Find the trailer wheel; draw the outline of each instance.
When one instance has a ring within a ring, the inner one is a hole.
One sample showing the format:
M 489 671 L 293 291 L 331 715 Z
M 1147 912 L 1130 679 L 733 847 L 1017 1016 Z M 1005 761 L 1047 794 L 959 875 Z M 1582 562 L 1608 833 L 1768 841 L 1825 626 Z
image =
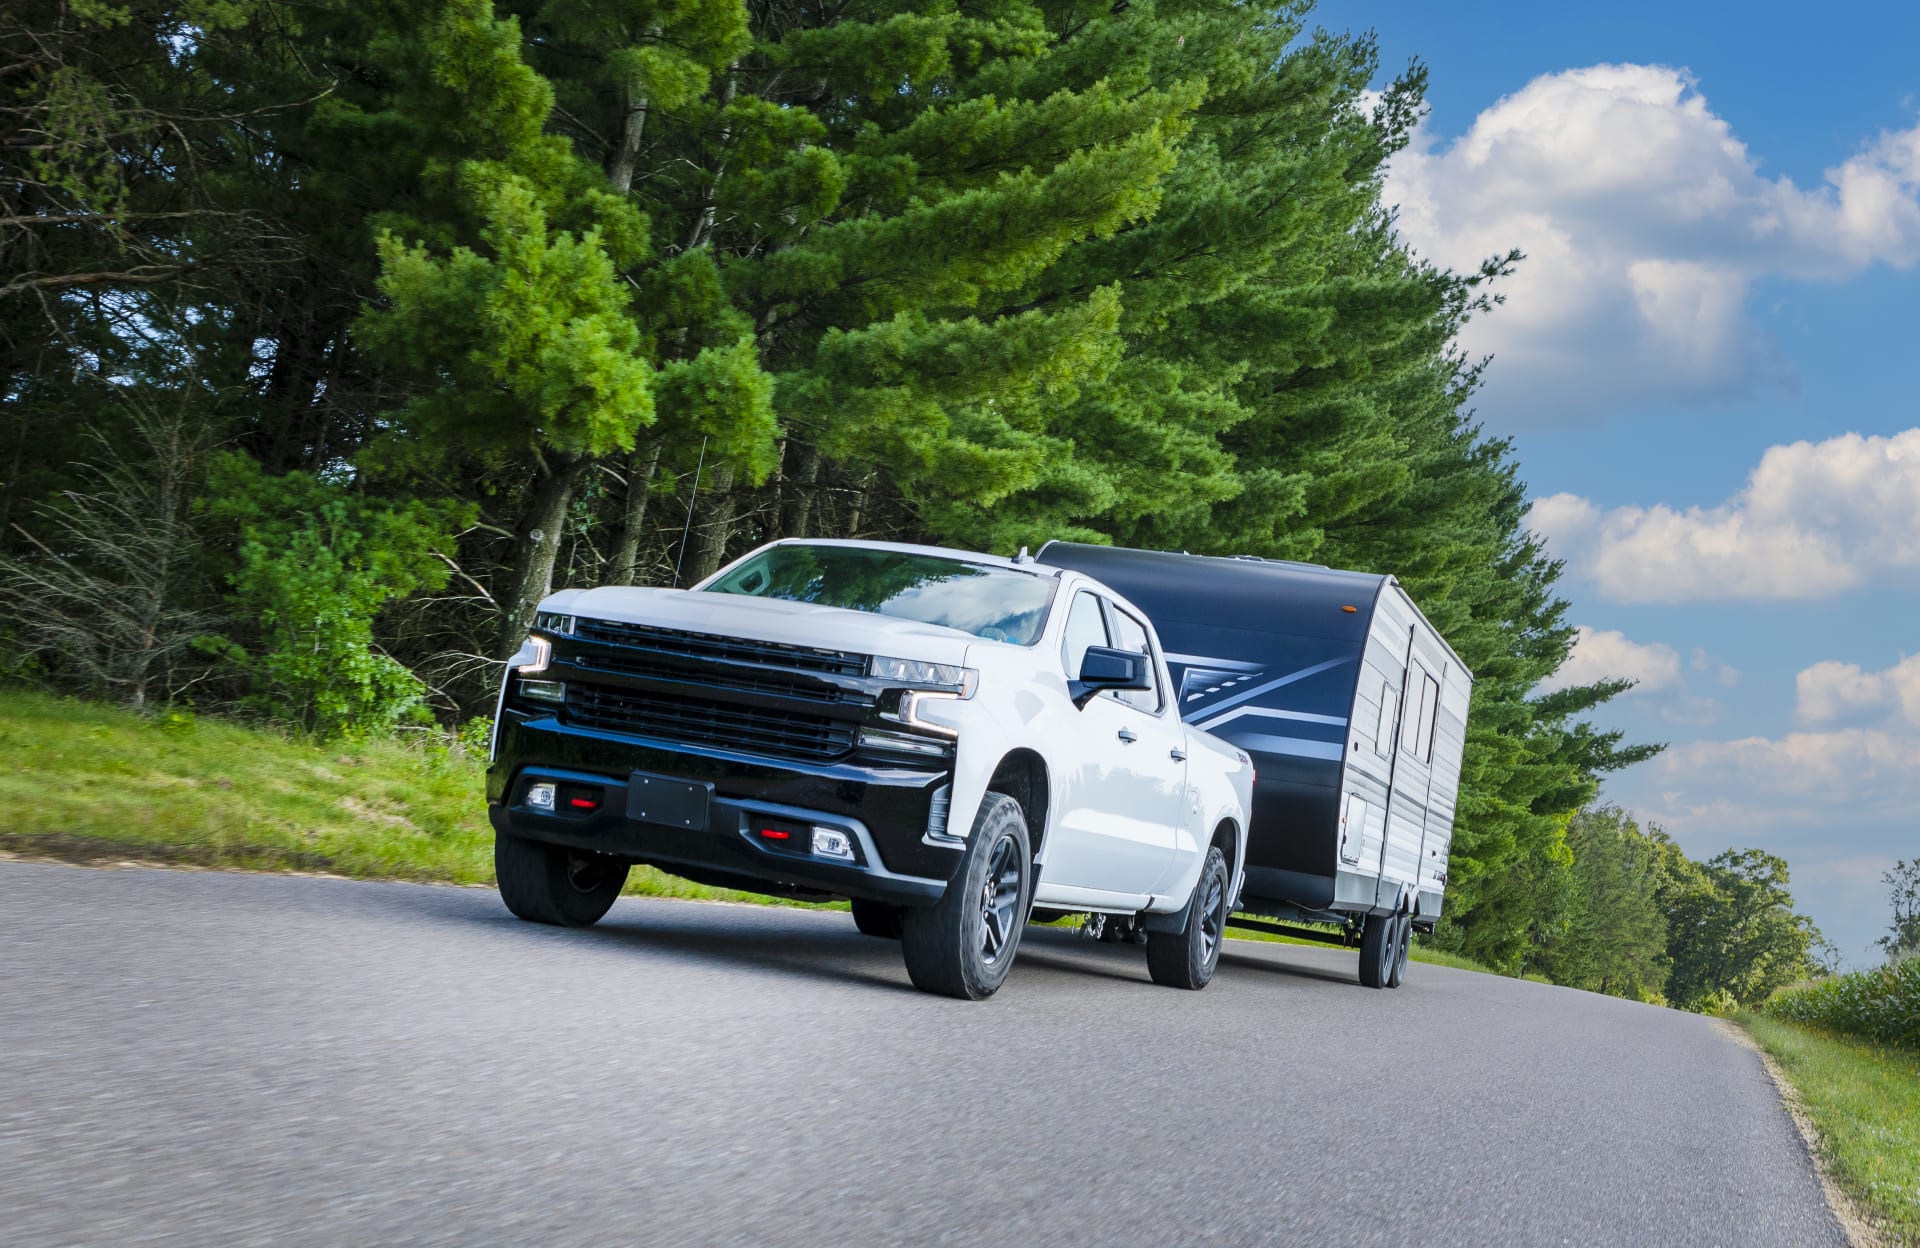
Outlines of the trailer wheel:
M 1412 926 L 1412 915 L 1402 915 L 1395 924 L 1395 955 L 1388 981 L 1388 987 L 1397 989 L 1404 981 L 1409 961 Z
M 619 895 L 629 873 L 629 864 L 613 858 L 496 833 L 495 859 L 497 884 L 503 901 L 515 916 L 526 921 L 569 927 L 591 926 L 604 916 Z
M 862 934 L 885 939 L 900 939 L 905 908 L 895 905 L 855 898 L 850 903 L 855 925 Z
M 939 903 L 906 909 L 902 920 L 902 951 L 911 981 L 924 992 L 978 1001 L 992 995 L 1004 981 L 1016 954 L 1031 901 L 1034 875 L 1026 824 L 1020 805 L 1012 797 L 990 792 L 981 804 L 963 858 Z
M 1363 924 L 1358 973 L 1359 981 L 1365 987 L 1379 989 L 1388 986 L 1397 955 L 1395 936 L 1398 931 L 1398 920 L 1395 915 L 1373 914 L 1366 917 Z
M 1147 958 L 1149 973 L 1155 984 L 1197 990 L 1209 984 L 1219 961 L 1227 915 L 1228 870 L 1219 846 L 1212 846 L 1191 895 L 1182 932 L 1175 933 L 1151 931 L 1147 932 Z

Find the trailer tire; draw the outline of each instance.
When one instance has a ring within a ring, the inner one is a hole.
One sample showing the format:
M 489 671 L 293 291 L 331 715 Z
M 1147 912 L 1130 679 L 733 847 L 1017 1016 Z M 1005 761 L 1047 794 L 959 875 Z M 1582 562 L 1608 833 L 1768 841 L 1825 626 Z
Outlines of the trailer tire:
M 1358 974 L 1360 985 L 1375 989 L 1385 988 L 1389 982 L 1396 955 L 1395 935 L 1399 930 L 1397 916 L 1385 914 L 1371 914 L 1364 919 L 1360 948 Z
M 933 905 L 906 909 L 901 931 L 903 956 L 910 979 L 922 991 L 961 999 L 980 1000 L 992 995 L 1004 982 L 1017 951 L 1031 901 L 1034 873 L 1026 823 L 1020 805 L 1011 797 L 989 792 L 983 800 L 962 859 L 942 898 Z
M 903 907 L 886 903 L 855 898 L 851 900 L 851 910 L 856 927 L 862 934 L 883 939 L 900 939 L 905 911 Z
M 1395 940 L 1395 954 L 1388 980 L 1388 987 L 1396 989 L 1401 986 L 1404 981 L 1409 961 L 1412 930 L 1412 915 L 1403 915 L 1396 921 Z
M 1156 984 L 1192 990 L 1205 988 L 1216 971 L 1222 947 L 1227 913 L 1228 868 L 1219 846 L 1211 846 L 1189 901 L 1183 928 L 1179 933 L 1151 931 L 1147 932 L 1147 960 L 1150 977 Z
M 496 833 L 495 860 L 497 883 L 503 902 L 516 917 L 530 922 L 569 927 L 588 927 L 603 917 L 619 895 L 631 868 L 628 863 L 600 855 Z

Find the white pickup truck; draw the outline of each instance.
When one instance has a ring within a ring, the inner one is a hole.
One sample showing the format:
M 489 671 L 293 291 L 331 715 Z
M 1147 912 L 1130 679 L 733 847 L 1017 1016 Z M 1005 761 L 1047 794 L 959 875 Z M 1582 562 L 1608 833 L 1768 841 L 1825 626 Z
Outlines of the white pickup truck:
M 1144 614 L 1085 574 L 1014 559 L 895 544 L 790 540 L 759 548 L 690 590 L 613 587 L 558 592 L 542 603 L 532 635 L 510 662 L 501 690 L 488 788 L 499 888 L 510 911 L 528 921 L 585 926 L 604 916 L 636 861 L 705 883 L 787 897 L 849 897 L 861 931 L 900 938 L 911 981 L 926 991 L 980 1000 L 1003 983 L 1030 915 L 1088 913 L 1109 933 L 1143 940 L 1155 982 L 1198 989 L 1210 981 L 1243 866 L 1253 768 L 1244 752 L 1182 722 L 1165 660 Z

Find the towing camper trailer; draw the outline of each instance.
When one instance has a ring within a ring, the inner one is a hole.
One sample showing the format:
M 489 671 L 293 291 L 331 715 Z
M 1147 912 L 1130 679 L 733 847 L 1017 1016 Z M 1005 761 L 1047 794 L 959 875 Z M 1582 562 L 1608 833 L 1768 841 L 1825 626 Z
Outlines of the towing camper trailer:
M 1371 987 L 1399 986 L 1412 930 L 1431 931 L 1442 910 L 1473 676 L 1393 577 L 1247 557 L 1224 558 L 1054 542 L 1040 550 L 1038 561 L 1082 571 L 1113 587 L 1148 613 L 1164 644 L 1183 719 L 1236 745 L 1253 756 L 1257 775 L 1239 911 L 1273 920 L 1338 924 L 1339 933 L 1244 920 L 1239 924 L 1314 939 L 1359 943 L 1361 982 Z

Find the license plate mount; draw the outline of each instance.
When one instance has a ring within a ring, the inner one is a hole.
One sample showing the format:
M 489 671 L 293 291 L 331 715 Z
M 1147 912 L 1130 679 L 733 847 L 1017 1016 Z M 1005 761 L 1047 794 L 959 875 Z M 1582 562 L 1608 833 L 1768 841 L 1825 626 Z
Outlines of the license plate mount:
M 685 830 L 704 831 L 709 827 L 714 788 L 712 782 L 698 782 L 640 772 L 630 774 L 627 791 L 627 817 L 632 820 Z

